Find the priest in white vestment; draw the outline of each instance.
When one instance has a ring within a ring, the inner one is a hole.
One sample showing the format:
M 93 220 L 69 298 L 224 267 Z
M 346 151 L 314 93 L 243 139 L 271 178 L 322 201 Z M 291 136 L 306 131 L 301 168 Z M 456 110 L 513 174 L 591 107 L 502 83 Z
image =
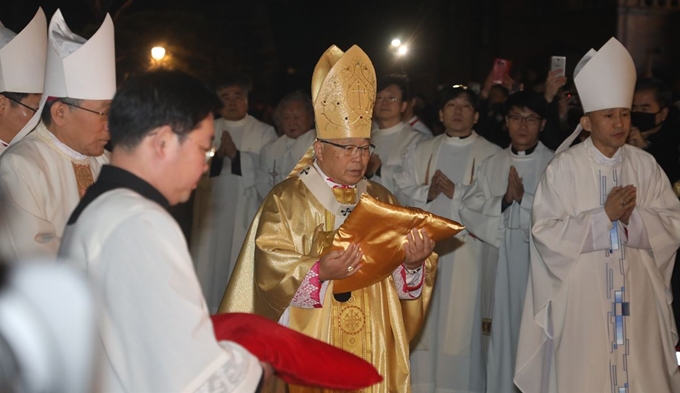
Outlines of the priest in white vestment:
M 547 167 L 537 187 L 532 210 L 532 242 L 530 275 L 521 328 L 515 376 L 516 385 L 524 392 L 644 392 L 667 393 L 680 391 L 680 375 L 674 349 L 678 336 L 672 312 L 670 283 L 676 252 L 680 243 L 680 203 L 671 188 L 667 178 L 652 156 L 641 149 L 625 144 L 630 128 L 630 113 L 637 70 L 630 55 L 620 42 L 612 38 L 598 51 L 590 50 L 577 65 L 574 78 L 585 113 L 573 135 L 565 141 Z M 563 152 L 582 129 L 590 132 L 590 138 Z
M 221 111 L 222 118 L 214 120 L 215 136 L 213 145 L 217 150 L 210 171 L 203 176 L 195 193 L 193 221 L 190 248 L 197 274 L 210 310 L 216 312 L 229 279 L 249 226 L 259 206 L 260 202 L 255 184 L 262 147 L 277 137 L 273 127 L 258 120 L 247 113 L 249 85 L 243 80 L 235 78 L 217 87 L 217 93 L 223 103 Z
M 0 184 L 7 192 L 7 219 L 0 223 L 0 249 L 8 258 L 15 259 L 33 256 L 56 256 L 65 224 L 69 215 L 87 189 L 98 175 L 102 164 L 107 162 L 109 154 L 104 148 L 109 139 L 107 120 L 109 106 L 116 89 L 115 68 L 114 27 L 108 14 L 97 31 L 88 41 L 70 31 L 59 9 L 51 19 L 48 30 L 47 60 L 43 100 L 40 107 L 41 121 L 33 131 L 17 143 L 12 143 L 0 160 Z
M 432 303 L 421 336 L 415 340 L 415 349 L 411 354 L 411 378 L 414 392 L 483 392 L 485 381 L 485 363 L 491 316 L 491 291 L 481 291 L 494 280 L 496 249 L 484 243 L 468 231 L 463 231 L 449 241 L 439 242 L 435 251 L 441 256 Z M 460 221 L 459 211 L 463 195 L 477 176 L 482 161 L 500 151 L 499 147 L 479 136 L 473 129 L 479 115 L 475 109 L 477 94 L 464 87 L 456 86 L 443 92 L 440 101 L 440 118 L 446 129 L 445 133 L 432 139 L 422 141 L 406 155 L 403 165 L 404 171 L 396 176 L 397 194 L 403 204 L 423 208 L 437 215 Z M 487 266 L 487 261 L 495 261 Z
M 0 24 L 0 157 L 12 141 L 17 142 L 38 123 L 40 114 L 38 110 L 44 86 L 45 67 L 47 50 L 47 27 L 45 15 L 42 8 L 38 8 L 37 12 L 25 28 L 17 34 Z
M 493 292 L 493 310 L 486 373 L 486 393 L 517 393 L 513 380 L 520 326 L 529 269 L 530 214 L 537 182 L 554 153 L 539 141 L 539 135 L 545 125 L 546 102 L 539 94 L 528 91 L 513 93 L 505 103 L 506 123 L 511 141 L 511 146 L 488 158 L 480 166 L 477 178 L 465 195 L 460 213 L 461 219 L 467 230 L 486 243 L 498 249 L 498 255 L 494 287 L 482 289 Z
M 402 171 L 403 159 L 408 149 L 427 137 L 416 131 L 402 120 L 402 115 L 406 108 L 410 97 L 408 79 L 402 75 L 389 75 L 378 80 L 378 83 L 374 115 L 378 128 L 372 130 L 371 141 L 376 147 L 369 163 L 366 176 L 373 181 L 381 184 L 393 193 L 395 192 L 394 175 Z
M 159 70 L 130 79 L 124 84 L 111 105 L 110 127 L 113 152 L 110 165 L 105 165 L 97 181 L 87 192 L 70 217 L 59 253 L 60 257 L 83 269 L 102 304 L 97 325 L 100 379 L 94 391 L 123 392 L 254 392 L 261 380 L 262 367 L 257 359 L 237 343 L 216 340 L 209 314 L 191 260 L 183 234 L 178 224 L 167 211 L 167 207 L 188 200 L 214 152 L 211 144 L 214 132 L 212 111 L 220 106 L 217 98 L 198 81 L 178 71 Z
M 316 132 L 314 128 L 314 113 L 311 99 L 304 93 L 296 91 L 282 98 L 274 112 L 274 120 L 283 134 L 277 139 L 270 142 L 262 148 L 256 181 L 256 185 L 260 200 L 263 200 L 272 188 L 287 177 L 316 139 Z

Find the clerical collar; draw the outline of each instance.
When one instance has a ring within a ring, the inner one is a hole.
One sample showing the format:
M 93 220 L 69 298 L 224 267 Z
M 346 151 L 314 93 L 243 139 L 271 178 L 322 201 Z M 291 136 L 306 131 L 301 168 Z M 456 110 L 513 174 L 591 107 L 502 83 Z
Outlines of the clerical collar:
M 477 139 L 477 135 L 475 131 L 471 131 L 473 132 L 469 135 L 461 137 L 452 137 L 445 133 L 444 143 L 455 146 L 464 146 L 468 145 L 472 143 Z
M 81 161 L 86 159 L 89 157 L 74 150 L 60 141 L 50 130 L 45 127 L 45 130 L 50 139 L 59 150 L 71 158 L 75 160 Z
M 601 152 L 597 148 L 593 143 L 591 137 L 588 137 L 583 143 L 586 149 L 590 154 L 593 159 L 598 163 L 602 165 L 609 166 L 613 166 L 617 165 L 622 162 L 623 156 L 622 148 L 618 148 L 614 155 L 610 158 L 606 156 Z
M 406 124 L 402 121 L 401 121 L 394 125 L 394 126 L 383 129 L 377 129 L 373 131 L 374 134 L 384 136 L 393 134 L 401 130 L 402 130 L 405 125 Z
M 327 185 L 331 188 L 356 188 L 356 185 L 346 185 L 338 183 L 334 181 L 324 173 L 318 165 L 318 162 L 315 160 L 313 165 L 319 174 L 325 181 Z
M 530 148 L 524 151 L 519 151 L 515 149 L 512 145 L 510 146 L 511 150 L 512 153 L 519 156 L 523 156 L 532 154 L 535 150 L 538 145 L 538 142 L 537 144 Z
M 104 165 L 96 182 L 90 186 L 76 208 L 71 215 L 67 224 L 70 225 L 76 222 L 79 216 L 86 207 L 100 196 L 106 192 L 120 188 L 125 188 L 133 191 L 148 199 L 157 203 L 167 210 L 169 203 L 165 197 L 155 188 L 149 183 L 135 175 L 121 168 L 109 165 Z
M 239 120 L 234 121 L 232 120 L 228 120 L 224 118 L 222 118 L 223 121 L 232 126 L 240 126 L 245 124 L 249 117 L 248 113 L 247 115 L 243 118 Z

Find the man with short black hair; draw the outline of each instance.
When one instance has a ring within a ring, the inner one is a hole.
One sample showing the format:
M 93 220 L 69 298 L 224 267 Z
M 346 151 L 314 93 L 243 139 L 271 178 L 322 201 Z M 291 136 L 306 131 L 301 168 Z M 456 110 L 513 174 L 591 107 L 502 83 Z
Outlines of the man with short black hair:
M 441 259 L 433 296 L 433 303 L 422 333 L 411 354 L 412 384 L 414 391 L 427 391 L 438 390 L 482 392 L 484 388 L 486 347 L 491 325 L 491 293 L 482 291 L 487 280 L 493 280 L 495 263 L 488 266 L 483 262 L 493 260 L 496 249 L 485 244 L 470 232 L 465 230 L 453 238 L 438 242 L 436 250 Z M 476 178 L 482 161 L 502 149 L 477 134 L 474 129 L 479 117 L 476 107 L 478 96 L 465 86 L 456 85 L 441 92 L 439 117 L 446 129 L 445 133 L 432 139 L 422 141 L 406 154 L 403 164 L 404 170 L 396 176 L 397 192 L 403 204 L 422 208 L 435 214 L 460 222 L 459 211 L 463 195 Z
M 520 326 L 529 269 L 529 248 L 530 216 L 536 184 L 554 153 L 539 141 L 539 137 L 546 123 L 547 102 L 540 94 L 529 91 L 523 91 L 511 94 L 505 104 L 504 112 L 511 143 L 509 147 L 484 160 L 479 169 L 479 175 L 464 197 L 460 215 L 463 223 L 469 231 L 489 245 L 498 249 L 497 260 L 488 261 L 490 265 L 496 264 L 495 280 L 491 280 L 481 291 L 493 293 L 493 309 L 488 357 L 486 364 L 486 392 L 515 392 L 513 380 Z
M 220 105 L 217 98 L 198 81 L 178 71 L 159 70 L 128 79 L 114 98 L 109 121 L 113 151 L 110 165 L 105 165 L 96 183 L 89 189 L 70 217 L 59 252 L 60 257 L 85 270 L 98 298 L 102 300 L 102 318 L 98 325 L 100 339 L 97 343 L 102 362 L 99 366 L 102 374 L 101 385 L 96 390 L 115 392 L 142 392 L 205 391 L 254 392 L 263 373 L 258 360 L 236 343 L 216 340 L 208 312 L 181 229 L 167 211 L 167 207 L 188 200 L 214 153 L 212 142 L 214 134 L 212 111 Z
M 401 166 L 403 158 L 409 148 L 427 137 L 402 121 L 402 116 L 406 109 L 410 98 L 409 79 L 404 75 L 389 75 L 378 80 L 376 100 L 374 108 L 374 117 L 379 128 L 372 130 L 371 141 L 377 147 L 370 159 L 366 174 L 368 178 L 381 184 L 393 193 L 395 192 L 394 175 L 402 170 Z
M 672 91 L 668 85 L 655 78 L 645 78 L 637 81 L 633 98 L 631 121 L 632 125 L 628 143 L 641 148 L 653 155 L 657 162 L 665 172 L 672 184 L 680 179 L 680 162 L 678 158 L 680 142 L 680 128 L 677 109 L 672 106 Z

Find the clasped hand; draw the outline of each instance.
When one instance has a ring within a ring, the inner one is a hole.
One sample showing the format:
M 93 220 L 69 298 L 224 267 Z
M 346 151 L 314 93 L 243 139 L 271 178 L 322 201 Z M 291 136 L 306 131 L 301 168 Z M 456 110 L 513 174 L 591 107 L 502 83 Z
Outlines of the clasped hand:
M 636 187 L 632 185 L 628 185 L 624 187 L 618 185 L 612 189 L 608 196 L 604 206 L 605 212 L 610 220 L 611 221 L 619 220 L 620 221 L 627 225 L 634 208 L 636 205 Z
M 523 179 L 519 175 L 517 171 L 514 166 L 511 166 L 509 171 L 508 178 L 508 183 L 505 195 L 504 196 L 506 203 L 510 204 L 514 201 L 521 203 L 524 194 Z
M 430 187 L 428 193 L 428 200 L 434 200 L 441 192 L 448 198 L 452 200 L 455 189 L 455 184 L 440 170 L 436 170 L 434 175 L 433 175 L 430 183 Z

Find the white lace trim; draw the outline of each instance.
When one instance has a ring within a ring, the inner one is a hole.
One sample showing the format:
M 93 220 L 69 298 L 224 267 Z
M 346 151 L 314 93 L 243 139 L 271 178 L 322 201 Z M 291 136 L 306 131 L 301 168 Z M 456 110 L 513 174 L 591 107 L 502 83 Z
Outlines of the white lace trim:
M 240 347 L 226 341 L 220 341 L 219 343 L 230 355 L 230 359 L 219 367 L 195 392 L 198 393 L 232 393 L 240 391 L 243 387 L 244 383 L 252 371 L 250 368 L 252 362 L 251 355 Z
M 320 291 L 321 285 L 318 273 L 318 262 L 309 270 L 292 299 L 290 305 L 295 307 L 308 309 L 321 307 L 320 298 Z
M 425 268 L 424 266 L 419 270 L 413 273 L 409 272 L 402 264 L 393 272 L 393 277 L 399 298 L 402 299 L 414 299 L 419 298 L 422 292 L 422 281 L 424 277 L 423 273 Z M 419 283 L 421 284 L 418 288 L 409 292 L 408 288 L 418 285 Z

